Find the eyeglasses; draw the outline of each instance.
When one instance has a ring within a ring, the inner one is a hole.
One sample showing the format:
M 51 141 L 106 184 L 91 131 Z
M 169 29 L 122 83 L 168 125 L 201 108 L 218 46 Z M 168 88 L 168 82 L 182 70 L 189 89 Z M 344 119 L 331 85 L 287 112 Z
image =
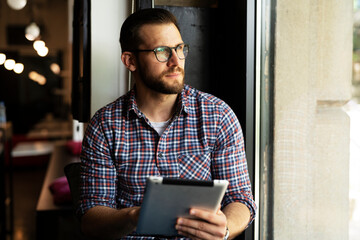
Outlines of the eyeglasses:
M 147 52 L 152 51 L 154 52 L 156 57 L 159 62 L 167 62 L 172 56 L 172 49 L 175 49 L 178 58 L 182 60 L 186 58 L 189 52 L 189 45 L 184 43 L 182 43 L 175 47 L 162 46 L 154 48 L 155 49 L 150 50 L 146 49 L 140 49 L 130 51 L 132 52 Z

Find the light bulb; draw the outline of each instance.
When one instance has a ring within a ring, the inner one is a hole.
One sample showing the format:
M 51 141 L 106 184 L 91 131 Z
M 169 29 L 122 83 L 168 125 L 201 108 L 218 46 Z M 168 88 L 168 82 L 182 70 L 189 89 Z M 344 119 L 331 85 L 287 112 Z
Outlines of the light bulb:
M 41 51 L 39 50 L 45 47 L 45 42 L 41 40 L 36 40 L 35 42 L 34 40 L 33 47 L 36 51 Z
M 60 74 L 61 70 L 59 65 L 56 63 L 52 63 L 50 66 L 50 68 L 54 74 L 58 74 L 56 75 Z
M 6 55 L 4 53 L 0 53 L 0 65 L 4 64 L 4 63 L 6 59 Z
M 21 63 L 16 63 L 13 70 L 15 73 L 20 74 L 22 73 L 24 69 L 24 65 Z
M 12 9 L 16 10 L 20 10 L 26 6 L 27 2 L 27 0 L 7 0 L 7 3 Z
M 49 50 L 48 49 L 45 45 L 44 47 L 43 47 L 37 51 L 38 55 L 42 57 L 45 57 L 48 53 Z
M 36 23 L 34 22 L 31 23 L 26 27 L 25 32 L 25 37 L 30 41 L 34 41 L 40 34 L 40 29 Z
M 7 59 L 4 64 L 5 68 L 8 70 L 13 70 L 15 66 L 16 63 L 15 60 L 11 59 Z
M 42 75 L 40 75 L 37 81 L 39 85 L 45 85 L 46 83 L 46 78 Z
M 42 75 L 34 71 L 30 71 L 32 72 L 29 72 L 28 77 L 32 80 L 36 82 L 41 85 L 47 84 L 46 83 L 46 78 Z
M 31 80 L 35 81 L 36 77 L 37 77 L 38 73 L 34 71 L 30 71 L 32 72 L 29 72 L 28 76 Z

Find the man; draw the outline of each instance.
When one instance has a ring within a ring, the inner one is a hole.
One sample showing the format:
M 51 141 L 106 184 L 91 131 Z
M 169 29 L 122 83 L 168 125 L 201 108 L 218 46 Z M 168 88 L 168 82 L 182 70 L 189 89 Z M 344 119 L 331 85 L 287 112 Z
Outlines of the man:
M 189 213 L 203 220 L 179 218 L 175 227 L 180 235 L 193 239 L 223 239 L 227 235 L 233 238 L 240 234 L 253 220 L 256 207 L 253 200 L 247 169 L 242 131 L 239 123 L 229 106 L 219 99 L 209 94 L 204 93 L 184 84 L 184 66 L 189 47 L 183 41 L 175 17 L 168 11 L 161 9 L 145 9 L 137 12 L 128 17 L 121 29 L 120 40 L 122 51 L 121 61 L 131 71 L 135 81 L 135 86 L 130 92 L 99 110 L 89 123 L 84 138 L 81 158 L 82 162 L 82 176 L 81 197 L 79 211 L 83 232 L 87 235 L 101 239 L 147 239 L 129 235 L 135 231 L 147 177 L 153 175 L 169 177 L 210 180 L 211 179 L 228 179 L 229 185 L 221 206 L 216 213 L 198 209 L 191 209 Z

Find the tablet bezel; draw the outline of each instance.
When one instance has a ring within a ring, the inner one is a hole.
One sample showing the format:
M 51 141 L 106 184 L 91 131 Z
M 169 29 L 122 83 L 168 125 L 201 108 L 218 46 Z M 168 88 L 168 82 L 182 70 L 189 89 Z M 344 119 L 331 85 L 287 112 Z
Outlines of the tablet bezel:
M 180 217 L 190 217 L 189 212 L 190 208 L 197 208 L 211 210 L 215 212 L 220 205 L 228 185 L 228 180 L 212 180 L 208 181 L 204 180 L 180 179 L 176 178 L 154 177 L 148 177 L 143 202 L 141 208 L 136 234 L 148 236 L 178 236 L 177 232 L 175 228 L 176 220 Z

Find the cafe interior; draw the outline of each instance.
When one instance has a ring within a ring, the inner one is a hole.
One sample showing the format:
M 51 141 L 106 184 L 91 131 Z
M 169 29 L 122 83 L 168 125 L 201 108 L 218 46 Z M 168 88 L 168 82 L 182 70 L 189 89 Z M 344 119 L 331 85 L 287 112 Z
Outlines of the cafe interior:
M 244 46 L 235 50 L 245 57 L 246 50 L 243 32 L 239 31 L 236 36 L 213 20 L 219 13 L 223 22 L 228 22 L 230 18 L 237 18 L 238 14 L 228 15 L 229 3 L 223 3 L 224 8 L 220 8 L 217 0 L 185 1 L 107 0 L 105 5 L 102 1 L 78 0 L 0 0 L 0 107 L 3 107 L 6 119 L 1 126 L 0 136 L 2 141 L 0 174 L 1 198 L 0 240 L 86 239 L 80 231 L 79 222 L 74 213 L 73 197 L 70 191 L 72 184 L 67 182 L 67 178 L 72 175 L 72 170 L 64 171 L 66 166 L 79 162 L 81 142 L 86 123 L 96 110 L 125 93 L 133 84 L 128 72 L 120 63 L 120 46 L 118 41 L 121 24 L 128 15 L 136 9 L 154 7 L 154 1 L 158 6 L 169 8 L 176 13 L 183 31 L 184 41 L 193 42 L 192 58 L 187 61 L 187 71 L 191 73 L 186 81 L 193 86 L 206 91 L 220 94 L 230 102 L 239 100 L 238 89 L 223 91 L 223 85 L 208 80 L 210 76 L 224 75 L 220 68 L 212 68 L 207 51 L 203 51 L 201 47 L 211 48 L 210 44 L 214 44 L 212 39 L 219 39 L 219 43 L 224 40 L 241 42 Z M 244 106 L 234 105 L 234 111 L 244 111 Z M 233 65 L 240 65 L 244 74 L 246 65 L 233 61 Z M 100 80 L 91 82 L 91 93 L 90 95 L 90 78 Z M 91 43 L 94 47 L 90 49 L 90 25 L 91 29 Z M 246 30 L 245 24 L 241 24 L 242 31 Z M 229 64 L 220 60 L 217 64 Z M 90 21 L 90 8 L 97 11 L 91 11 L 91 25 Z M 247 10 L 243 7 L 238 7 L 242 11 Z M 213 69 L 211 73 L 204 69 Z M 244 58 L 237 59 L 243 62 Z
M 68 163 L 78 161 L 79 149 L 81 142 L 82 125 L 73 118 L 71 111 L 71 96 L 72 18 L 74 1 L 62 0 L 0 0 L 0 104 L 4 109 L 0 111 L 1 119 L 1 174 L 1 214 L 0 239 L 28 240 L 33 239 L 56 239 L 55 236 L 64 239 L 82 239 L 76 236 L 72 238 L 67 236 L 65 231 L 58 231 L 58 229 L 71 229 L 73 220 L 67 221 L 72 211 L 70 192 L 64 178 L 64 166 Z M 57 165 L 49 160 L 55 156 L 55 152 L 60 152 L 59 158 L 66 159 Z M 51 211 L 62 211 L 63 218 L 52 219 Z
M 102 1 L 78 0 L 0 0 L 0 107 L 3 107 L 6 119 L 1 126 L 0 136 L 2 141 L 0 174 L 1 200 L 0 240 L 86 239 L 80 231 L 79 222 L 74 213 L 73 197 L 70 191 L 72 184 L 67 182 L 71 170 L 65 173 L 65 167 L 78 162 L 82 138 L 86 123 L 96 110 L 125 93 L 133 85 L 132 80 L 125 68 L 120 64 L 120 46 L 118 41 L 121 24 L 130 13 L 136 9 L 154 7 L 154 1 L 158 6 L 169 8 L 176 12 L 180 24 L 184 27 L 183 36 L 185 41 L 193 42 L 192 57 L 187 63 L 187 71 L 191 73 L 186 81 L 193 86 L 206 91 L 221 94 L 225 97 L 236 96 L 227 102 L 238 101 L 239 90 L 235 89 L 225 94 L 222 85 L 208 81 L 209 77 L 226 74 L 221 71 L 221 67 L 212 69 L 212 74 L 204 69 L 211 69 L 208 52 L 202 50 L 203 45 L 208 49 L 214 38 L 225 38 L 229 41 L 239 41 L 244 44 L 243 33 L 239 31 L 235 36 L 229 31 L 213 21 L 214 13 L 221 14 L 222 21 L 227 22 L 229 18 L 237 18 L 238 14 L 228 15 L 228 3 L 221 8 L 217 0 L 167 1 L 129 0 L 125 1 L 107 0 L 105 5 Z M 242 56 L 246 56 L 246 47 L 236 49 Z M 235 111 L 244 111 L 244 107 L 235 105 Z M 95 33 L 91 35 L 91 45 L 94 47 L 90 49 L 90 32 Z M 240 64 L 244 73 L 246 64 Z M 90 9 L 97 9 L 92 11 L 90 25 Z M 219 60 L 218 64 L 228 64 Z M 91 78 L 100 80 L 90 82 Z M 217 31 L 210 31 L 210 26 Z M 233 65 L 239 65 L 234 60 Z
M 78 0 L 0 0 L 0 104 L 6 117 L 1 126 L 1 164 L 0 195 L 1 201 L 0 240 L 85 239 L 80 231 L 79 222 L 74 213 L 73 199 L 70 190 L 72 184 L 67 182 L 70 172 L 65 176 L 65 167 L 78 162 L 82 138 L 86 123 L 96 110 L 125 93 L 132 85 L 132 80 L 125 68 L 120 63 L 120 46 L 118 41 L 121 24 L 128 15 L 137 9 L 159 6 L 171 9 L 177 17 L 183 30 L 184 41 L 193 42 L 192 57 L 186 64 L 187 72 L 190 72 L 187 82 L 198 89 L 214 93 L 232 103 L 239 101 L 239 90 L 235 88 L 224 91 L 225 86 L 218 82 L 208 81 L 210 77 L 226 76 L 221 67 L 229 64 L 221 61 L 214 63 L 209 60 L 209 51 L 203 51 L 204 47 L 211 49 L 211 44 L 223 44 L 224 38 L 229 42 L 240 42 L 243 46 L 235 49 L 242 57 L 231 63 L 235 66 L 241 65 L 241 72 L 246 72 L 244 61 L 246 54 L 244 34 L 246 30 L 246 14 L 235 12 L 246 11 L 245 3 L 238 4 L 239 8 L 233 9 L 231 4 L 225 2 L 221 5 L 217 0 L 167 1 L 161 0 L 153 1 L 143 0 L 129 1 L 107 0 L 105 5 L 102 1 Z M 232 20 L 241 21 L 241 30 L 234 35 L 228 30 L 232 26 L 225 23 Z M 234 110 L 243 112 L 245 106 L 234 104 Z M 222 64 L 217 68 L 212 68 L 211 64 Z M 228 15 L 229 9 L 235 10 L 234 14 Z M 240 121 L 245 121 L 245 115 L 241 114 Z M 97 9 L 92 11 L 90 25 L 90 9 Z M 90 31 L 92 47 L 90 50 Z M 90 82 L 91 78 L 99 80 Z M 240 98 L 247 96 L 243 93 Z M 242 86 L 241 91 L 247 89 Z M 224 28 L 220 23 L 226 24 Z

